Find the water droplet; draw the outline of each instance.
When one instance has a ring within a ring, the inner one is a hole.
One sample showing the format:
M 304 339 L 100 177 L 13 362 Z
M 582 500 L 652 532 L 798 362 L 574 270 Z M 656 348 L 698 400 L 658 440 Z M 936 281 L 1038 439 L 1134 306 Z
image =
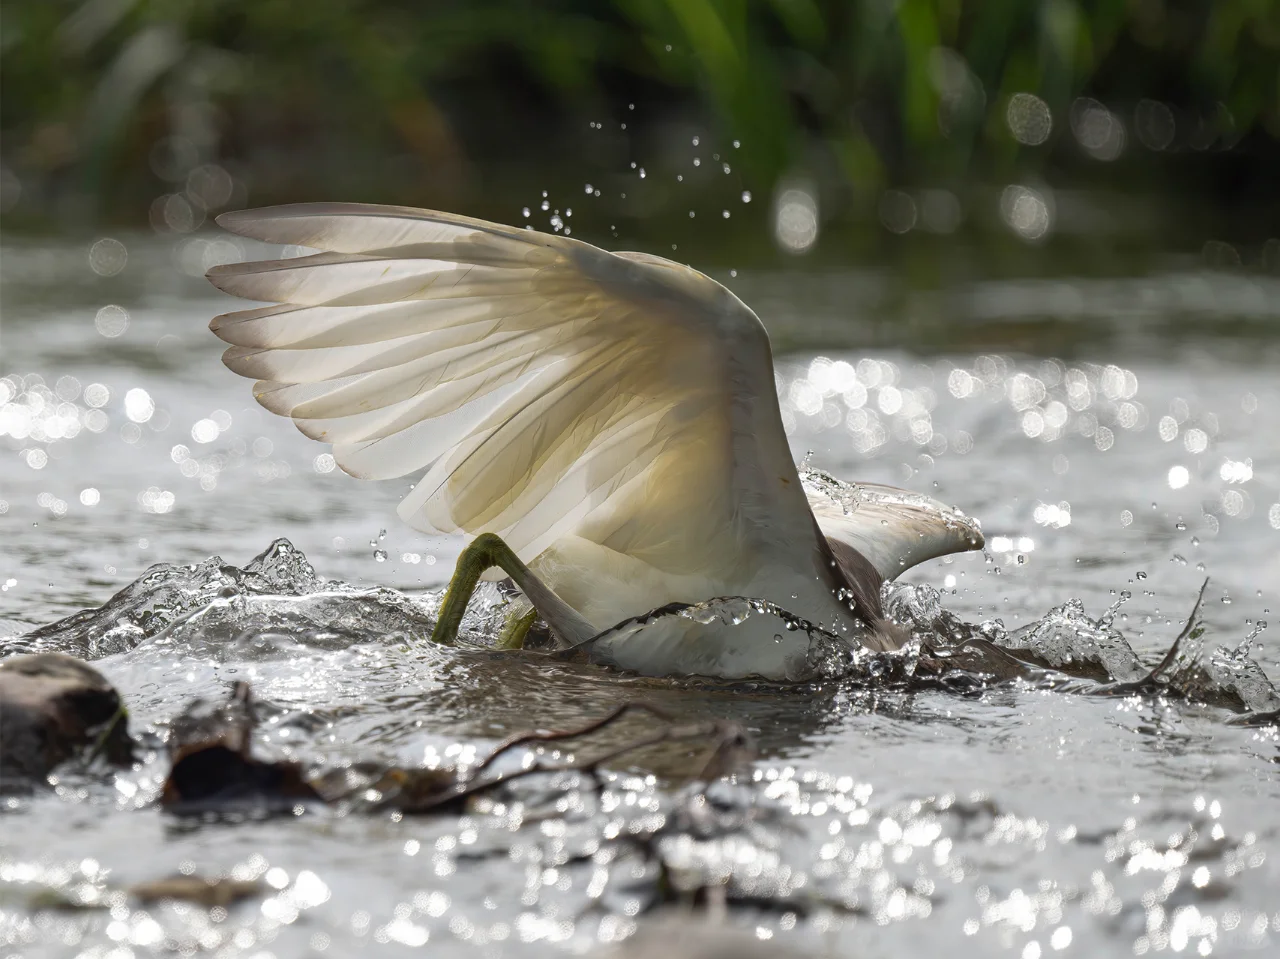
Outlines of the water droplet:
M 743 203 L 747 203 L 751 202 L 752 196 L 750 191 L 743 191 L 741 197 Z
M 387 561 L 387 552 L 382 549 L 377 549 L 374 553 L 375 560 L 380 563 Z
M 1136 573 L 1136 577 L 1139 581 L 1147 579 L 1148 574 L 1144 571 L 1139 571 Z

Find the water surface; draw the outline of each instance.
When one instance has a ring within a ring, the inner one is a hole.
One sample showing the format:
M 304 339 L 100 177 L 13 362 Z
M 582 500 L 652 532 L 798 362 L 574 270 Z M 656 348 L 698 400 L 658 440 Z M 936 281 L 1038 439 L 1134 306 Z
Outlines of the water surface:
M 754 734 L 761 758 L 714 796 L 715 823 L 668 829 L 662 856 L 702 882 L 729 877 L 739 899 L 729 917 L 760 936 L 831 954 L 1136 955 L 1166 951 L 1265 956 L 1280 944 L 1280 736 L 1274 723 L 1242 724 L 1243 706 L 1276 709 L 1267 684 L 1250 684 L 1254 701 L 1229 708 L 1189 695 L 1100 697 L 1020 682 L 969 691 L 851 678 L 788 690 L 622 680 L 604 670 L 427 646 L 420 634 L 461 543 L 398 527 L 393 508 L 413 478 L 370 485 L 342 475 L 322 448 L 253 404 L 246 383 L 222 368 L 207 319 L 234 306 L 190 274 L 241 250 L 204 239 L 177 249 L 126 236 L 127 266 L 106 278 L 91 270 L 89 245 L 5 247 L 0 418 L 0 642 L 6 652 L 30 648 L 29 631 L 105 601 L 156 564 L 206 564 L 157 575 L 161 612 L 226 603 L 201 626 L 57 632 L 42 645 L 89 656 L 127 698 L 135 731 L 160 735 L 192 696 L 223 696 L 232 680 L 248 680 L 274 717 L 258 735 L 263 753 L 330 765 L 370 758 L 416 766 L 473 758 L 511 731 L 582 723 L 627 697 L 654 700 L 679 716 L 731 718 Z M 993 635 L 1038 626 L 1078 644 L 1104 615 L 1149 666 L 1178 634 L 1207 575 L 1202 658 L 1280 678 L 1280 652 L 1259 622 L 1275 618 L 1280 570 L 1280 283 L 1255 276 L 1173 268 L 1131 279 L 972 282 L 934 291 L 901 290 L 883 274 L 751 274 L 727 280 L 759 310 L 779 346 L 778 386 L 796 457 L 841 477 L 906 486 L 954 503 L 983 520 L 989 549 L 917 567 L 904 580 L 937 589 L 944 609 Z M 15 955 L 387 955 L 428 944 L 440 954 L 547 955 L 550 943 L 578 952 L 630 935 L 654 899 L 653 865 L 616 836 L 681 822 L 692 798 L 678 784 L 688 748 L 652 752 L 597 797 L 570 780 L 516 792 L 458 819 L 319 814 L 234 824 L 185 823 L 153 805 L 166 765 L 159 753 L 118 776 L 66 774 L 47 792 L 9 799 L 0 849 L 0 938 Z M 226 909 L 139 905 L 111 891 L 179 871 L 264 879 L 271 895 Z M 278 561 L 275 590 L 248 589 L 209 558 L 240 568 L 282 536 L 301 552 Z M 43 886 L 108 907 L 75 912 L 34 909 L 30 894 Z M 927 590 L 896 595 L 928 606 Z

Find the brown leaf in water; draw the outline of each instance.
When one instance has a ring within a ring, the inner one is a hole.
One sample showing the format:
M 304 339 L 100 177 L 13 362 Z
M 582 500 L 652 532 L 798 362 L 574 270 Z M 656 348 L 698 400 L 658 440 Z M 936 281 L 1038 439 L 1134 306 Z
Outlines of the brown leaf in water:
M 146 904 L 168 900 L 188 902 L 208 907 L 224 907 L 243 900 L 268 894 L 271 890 L 261 882 L 226 878 L 213 879 L 198 876 L 176 875 L 156 880 L 140 883 L 129 887 L 128 892 L 141 903 Z

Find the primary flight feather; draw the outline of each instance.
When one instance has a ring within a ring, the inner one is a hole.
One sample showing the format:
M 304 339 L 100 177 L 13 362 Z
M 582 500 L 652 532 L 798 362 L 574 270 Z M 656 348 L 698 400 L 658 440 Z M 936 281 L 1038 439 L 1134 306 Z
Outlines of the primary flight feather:
M 257 380 L 253 394 L 267 410 L 290 417 L 307 436 L 332 444 L 337 465 L 357 477 L 384 479 L 425 471 L 397 511 L 409 525 L 429 533 L 496 534 L 565 610 L 548 613 L 567 643 L 670 603 L 690 604 L 728 595 L 764 600 L 836 635 L 870 623 L 871 645 L 894 646 L 893 630 L 878 626 L 878 582 L 924 559 L 982 544 L 977 524 L 929 499 L 881 487 L 858 487 L 853 501 L 801 481 L 781 424 L 768 337 L 756 315 L 726 287 L 688 267 L 641 253 L 610 253 L 577 240 L 437 212 L 355 204 L 304 204 L 225 214 L 217 222 L 231 231 L 263 241 L 319 249 L 314 256 L 216 267 L 208 278 L 226 293 L 276 305 L 219 316 L 210 326 L 230 346 L 223 359 L 232 370 Z M 631 666 L 654 672 L 683 671 L 674 653 Z M 673 644 L 682 649 L 699 641 L 692 633 Z M 733 643 L 751 645 L 748 628 Z

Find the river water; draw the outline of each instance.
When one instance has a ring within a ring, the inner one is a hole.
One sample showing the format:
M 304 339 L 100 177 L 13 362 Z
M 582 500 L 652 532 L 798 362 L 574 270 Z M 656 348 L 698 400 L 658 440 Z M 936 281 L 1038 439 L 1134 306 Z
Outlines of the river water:
M 461 543 L 398 527 L 393 508 L 411 480 L 363 484 L 335 470 L 326 451 L 253 404 L 246 384 L 221 366 L 207 319 L 233 306 L 197 277 L 207 264 L 257 251 L 207 237 L 176 247 L 125 235 L 118 245 L 9 243 L 3 248 L 0 422 L 0 652 L 55 648 L 91 658 L 129 702 L 131 728 L 155 745 L 132 771 L 68 771 L 44 791 L 0 799 L 0 938 L 5 956 L 256 956 L 592 953 L 645 927 L 670 875 L 728 890 L 727 921 L 773 948 L 809 955 L 1144 955 L 1156 952 L 1272 956 L 1280 945 L 1280 730 L 1260 715 L 1279 707 L 1280 651 L 1261 623 L 1280 616 L 1280 282 L 1182 267 L 1141 277 L 976 281 L 927 292 L 898 290 L 890 273 L 759 273 L 725 278 L 761 315 L 778 345 L 778 386 L 796 458 L 839 477 L 906 486 L 956 504 L 983 521 L 988 550 L 928 563 L 905 574 L 891 601 L 908 623 L 926 631 L 947 615 L 1002 643 L 1077 653 L 1116 630 L 1149 668 L 1178 635 L 1207 576 L 1199 636 L 1174 680 L 1151 693 L 1100 697 L 1090 682 L 937 683 L 854 675 L 792 689 L 644 681 L 530 656 L 431 648 L 422 635 Z M 267 715 L 254 748 L 326 769 L 364 759 L 413 766 L 470 763 L 513 731 L 580 725 L 627 698 L 656 702 L 681 719 L 730 719 L 750 731 L 758 757 L 705 794 L 684 784 L 691 747 L 667 746 L 618 763 L 599 794 L 571 774 L 487 797 L 460 815 L 416 817 L 326 810 L 242 822 L 181 820 L 155 804 L 168 765 L 157 743 L 190 699 L 223 697 L 233 680 L 247 680 Z M 261 881 L 262 894 L 226 908 L 140 903 L 121 890 L 176 873 Z M 101 606 L 156 564 L 165 564 L 91 620 L 27 635 L 77 611 Z M 291 545 L 240 571 L 281 537 Z M 656 852 L 625 840 L 653 834 Z

